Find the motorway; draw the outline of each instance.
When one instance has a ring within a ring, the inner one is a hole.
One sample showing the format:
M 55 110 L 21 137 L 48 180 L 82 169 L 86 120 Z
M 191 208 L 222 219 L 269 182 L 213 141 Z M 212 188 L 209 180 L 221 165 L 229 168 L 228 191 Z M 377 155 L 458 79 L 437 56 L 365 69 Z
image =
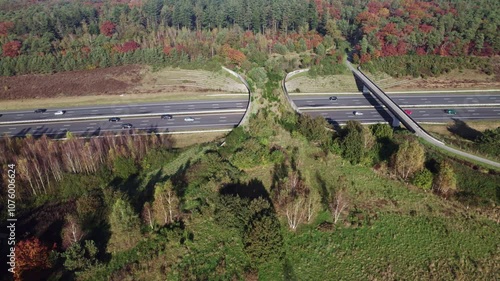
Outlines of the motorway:
M 477 92 L 454 94 L 437 92 L 433 94 L 414 94 L 410 93 L 406 94 L 391 95 L 391 98 L 403 108 L 411 111 L 411 117 L 417 121 L 422 122 L 426 122 L 447 123 L 455 119 L 466 120 L 500 120 L 500 92 L 490 92 L 487 94 Z M 381 104 L 378 100 L 371 95 L 364 95 L 360 93 L 344 94 L 335 94 L 292 94 L 291 98 L 297 107 L 302 111 L 314 116 L 322 116 L 334 124 L 344 124 L 349 120 L 357 120 L 363 123 L 371 123 L 388 121 L 392 121 L 392 115 Z M 457 115 L 449 115 L 444 112 L 444 109 L 454 109 Z M 357 111 L 363 113 L 363 115 L 355 116 L 352 111 Z M 328 100 L 332 96 L 337 97 L 337 100 Z
M 350 63 L 346 61 L 346 64 L 359 82 L 363 84 L 365 88 L 363 92 L 371 93 L 374 96 L 386 106 L 388 111 L 395 115 L 408 129 L 429 143 L 435 146 L 457 155 L 495 167 L 500 169 L 500 163 L 461 151 L 448 146 L 439 140 L 427 133 L 413 118 L 406 114 L 404 110 L 381 89 L 363 73 L 359 69 L 355 69 Z
M 238 99 L 203 101 L 177 102 L 153 103 L 129 105 L 118 105 L 49 109 L 43 113 L 36 113 L 32 110 L 0 112 L 0 135 L 19 136 L 31 135 L 38 136 L 45 134 L 55 137 L 63 137 L 68 130 L 75 134 L 88 136 L 111 131 L 123 131 L 122 124 L 131 123 L 134 129 L 146 132 L 169 132 L 192 131 L 215 129 L 226 129 L 233 128 L 238 124 L 245 113 L 248 103 L 248 99 Z M 160 119 L 163 114 L 173 114 L 173 119 Z M 120 122 L 108 122 L 110 117 L 121 117 Z M 53 115 L 58 110 L 66 110 L 64 115 Z M 185 117 L 193 117 L 195 121 L 184 121 Z
M 412 113 L 411 115 L 414 120 L 419 122 L 440 123 L 447 123 L 457 119 L 465 121 L 470 120 L 500 120 L 500 107 L 496 108 L 471 107 L 469 108 L 456 109 L 457 115 L 447 115 L 442 108 L 424 108 L 412 109 Z M 383 108 L 368 108 L 355 111 L 363 113 L 363 115 L 361 116 L 354 115 L 352 109 L 339 109 L 335 110 L 323 109 L 319 109 L 311 111 L 304 111 L 314 117 L 321 116 L 325 118 L 331 123 L 337 125 L 344 125 L 349 120 L 356 120 L 365 123 L 373 123 L 386 122 L 392 120 L 392 116 Z
M 51 122 L 47 123 L 42 122 L 25 124 L 0 125 L 0 131 L 2 135 L 6 134 L 10 136 L 24 136 L 28 134 L 35 136 L 40 136 L 44 134 L 54 137 L 64 137 L 67 131 L 71 132 L 78 135 L 87 136 L 98 135 L 105 132 L 118 131 L 124 131 L 129 129 L 122 129 L 122 125 L 126 123 L 132 124 L 134 129 L 146 132 L 169 132 L 192 131 L 214 129 L 232 129 L 237 125 L 245 112 L 240 113 L 208 114 L 194 114 L 190 115 L 195 121 L 185 121 L 184 118 L 189 115 L 181 115 L 175 116 L 171 119 L 162 119 L 158 116 L 152 117 L 127 117 L 123 118 L 118 122 L 110 122 L 106 119 Z
M 390 95 L 393 100 L 402 107 L 409 106 L 419 106 L 423 107 L 433 105 L 441 105 L 445 107 L 448 105 L 453 106 L 468 106 L 481 105 L 500 106 L 500 92 L 489 92 L 488 94 L 476 93 L 478 92 L 457 94 L 441 93 L 437 92 L 432 94 L 404 94 Z M 310 94 L 291 95 L 292 100 L 299 108 L 318 107 L 340 107 L 349 106 L 353 107 L 360 106 L 369 106 L 380 103 L 372 96 L 360 94 L 328 94 L 324 95 Z M 338 100 L 329 100 L 329 96 L 335 96 Z
M 233 110 L 238 109 L 243 111 L 247 108 L 248 99 L 236 99 L 232 100 L 197 101 L 181 102 L 147 103 L 144 104 L 124 105 L 93 106 L 68 108 L 59 108 L 49 109 L 43 113 L 34 113 L 34 110 L 14 111 L 10 111 L 0 112 L 3 116 L 0 117 L 0 123 L 17 121 L 22 122 L 29 120 L 39 120 L 41 121 L 49 119 L 64 119 L 88 117 L 99 117 L 108 116 L 117 117 L 142 114 L 181 114 L 193 112 L 219 112 L 222 110 Z M 56 116 L 53 114 L 58 110 L 66 110 L 65 115 Z

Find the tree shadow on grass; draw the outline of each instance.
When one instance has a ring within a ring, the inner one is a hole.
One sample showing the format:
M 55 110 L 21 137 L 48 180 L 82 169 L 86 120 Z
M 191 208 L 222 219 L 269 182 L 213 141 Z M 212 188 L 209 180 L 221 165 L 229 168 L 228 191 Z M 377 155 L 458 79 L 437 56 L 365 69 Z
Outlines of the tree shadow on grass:
M 320 188 L 319 187 L 319 191 L 321 199 L 321 203 L 324 209 L 328 209 L 329 201 L 329 196 L 330 196 L 326 181 L 325 180 L 319 173 L 320 172 L 316 172 L 315 176 Z
M 471 141 L 475 141 L 478 137 L 482 136 L 482 133 L 470 127 L 468 124 L 461 120 L 456 118 L 451 119 L 453 120 L 454 124 L 448 127 L 448 131 L 458 136 Z
M 235 183 L 228 184 L 221 188 L 219 192 L 221 195 L 225 195 L 240 196 L 238 197 L 251 200 L 256 199 L 260 197 L 270 202 L 271 202 L 269 193 L 268 192 L 261 181 L 257 179 L 251 179 L 247 184 L 239 182 Z

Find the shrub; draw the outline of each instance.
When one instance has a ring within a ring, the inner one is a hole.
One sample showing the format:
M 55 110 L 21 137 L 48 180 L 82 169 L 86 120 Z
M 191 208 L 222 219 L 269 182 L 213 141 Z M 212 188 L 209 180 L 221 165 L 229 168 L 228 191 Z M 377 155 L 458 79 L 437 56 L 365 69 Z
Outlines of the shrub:
M 425 190 L 430 190 L 432 187 L 433 178 L 433 174 L 427 169 L 423 169 L 423 170 L 415 174 L 413 178 L 412 179 L 411 183 Z

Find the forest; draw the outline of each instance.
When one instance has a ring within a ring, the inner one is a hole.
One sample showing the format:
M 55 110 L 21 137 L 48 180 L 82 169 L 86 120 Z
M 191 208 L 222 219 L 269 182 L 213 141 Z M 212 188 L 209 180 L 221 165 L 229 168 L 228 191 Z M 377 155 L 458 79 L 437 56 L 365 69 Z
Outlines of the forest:
M 42 1 L 34 4 L 30 1 L 5 1 L 0 4 L 0 14 L 1 76 L 86 69 L 136 63 L 160 66 L 205 65 L 212 69 L 221 64 L 238 67 L 247 72 L 256 66 L 266 67 L 267 57 L 273 54 L 299 53 L 299 58 L 281 58 L 280 64 L 285 64 L 288 68 L 307 67 L 321 64 L 323 58 L 330 56 L 336 57 L 345 55 L 347 51 L 354 52 L 353 62 L 366 63 L 374 60 L 376 65 L 386 57 L 424 56 L 457 57 L 469 56 L 488 57 L 500 54 L 498 3 L 490 0 L 472 1 L 363 1 L 343 0 L 317 1 L 221 0 L 166 1 L 158 0 L 141 1 Z M 331 59 L 330 63 L 340 63 L 341 59 Z
M 247 124 L 214 141 L 177 149 L 171 136 L 123 134 L 82 140 L 68 133 L 64 140 L 29 137 L 0 139 L 0 163 L 4 169 L 15 162 L 17 203 L 16 280 L 319 280 L 330 279 L 357 280 L 494 280 L 498 275 L 500 172 L 496 169 L 447 155 L 406 131 L 381 124 L 365 126 L 353 120 L 341 128 L 319 118 L 296 114 L 287 105 L 279 86 L 286 72 L 308 66 L 314 75 L 343 73 L 346 57 L 366 68 L 396 76 L 436 76 L 456 68 L 477 69 L 489 74 L 492 70 L 489 59 L 500 54 L 498 1 L 334 0 L 143 0 L 39 0 L 0 0 L 0 76 L 48 73 L 131 64 L 147 64 L 159 69 L 164 66 L 216 70 L 223 64 L 245 75 L 252 88 L 252 99 L 260 108 L 251 114 Z M 499 128 L 478 132 L 467 144 L 484 155 L 498 157 L 500 142 Z M 7 200 L 7 174 L 2 172 L 0 186 L 1 210 Z M 0 214 L 3 229 L 8 213 Z M 10 280 L 10 275 L 2 274 L 0 279 Z

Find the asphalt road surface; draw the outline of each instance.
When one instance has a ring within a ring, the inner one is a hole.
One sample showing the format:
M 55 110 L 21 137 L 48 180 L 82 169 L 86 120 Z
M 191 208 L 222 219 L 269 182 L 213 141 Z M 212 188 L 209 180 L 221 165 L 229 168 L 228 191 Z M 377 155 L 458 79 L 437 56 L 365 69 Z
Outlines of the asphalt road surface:
M 456 115 L 450 115 L 444 112 L 444 108 L 421 108 L 411 109 L 411 117 L 418 122 L 429 122 L 444 123 L 451 122 L 454 120 L 461 120 L 465 121 L 470 120 L 500 120 L 500 108 L 469 107 L 456 109 Z M 337 124 L 344 124 L 349 120 L 356 120 L 365 123 L 388 122 L 392 121 L 392 116 L 387 112 L 385 108 L 372 108 L 370 109 L 361 109 L 357 110 L 349 109 L 330 110 L 326 109 L 324 110 L 304 111 L 304 112 L 313 116 L 321 116 L 327 119 L 330 123 Z M 363 115 L 354 115 L 354 111 L 363 113 Z
M 403 95 L 399 94 L 389 96 L 401 107 L 419 105 L 444 105 L 442 106 L 451 105 L 467 106 L 484 105 L 491 105 L 500 106 L 500 92 L 490 92 L 486 94 L 482 93 L 446 94 L 442 93 L 428 94 L 407 94 Z M 379 102 L 370 95 L 365 95 L 361 94 L 341 94 L 319 95 L 292 95 L 291 97 L 293 101 L 299 108 L 304 107 L 326 107 L 349 106 L 369 106 Z M 338 100 L 329 100 L 329 96 L 335 96 Z
M 113 116 L 119 117 L 123 115 L 148 114 L 157 113 L 158 115 L 167 114 L 189 112 L 205 112 L 209 111 L 216 112 L 222 110 L 239 109 L 244 111 L 247 107 L 248 99 L 236 99 L 232 100 L 199 101 L 179 102 L 151 103 L 144 104 L 124 105 L 93 106 L 69 108 L 59 108 L 49 109 L 43 113 L 34 113 L 34 110 L 12 111 L 0 111 L 0 122 L 17 121 L 55 119 L 64 119 L 86 117 Z M 61 115 L 53 115 L 57 110 L 66 110 L 65 114 Z
M 98 135 L 102 133 L 111 131 L 116 132 L 130 129 L 122 129 L 123 124 L 130 123 L 134 129 L 140 132 L 157 132 L 192 131 L 214 129 L 230 129 L 236 127 L 243 116 L 244 112 L 239 113 L 207 114 L 180 115 L 175 116 L 171 119 L 162 119 L 158 116 L 150 117 L 127 117 L 123 118 L 118 122 L 110 122 L 106 119 L 102 120 L 93 120 L 65 121 L 45 123 L 42 121 L 37 123 L 23 124 L 0 125 L 0 135 L 18 136 L 21 137 L 30 134 L 34 136 L 40 136 L 44 134 L 54 137 L 64 137 L 68 130 L 75 134 L 86 136 Z M 185 117 L 192 117 L 195 121 L 185 121 Z

